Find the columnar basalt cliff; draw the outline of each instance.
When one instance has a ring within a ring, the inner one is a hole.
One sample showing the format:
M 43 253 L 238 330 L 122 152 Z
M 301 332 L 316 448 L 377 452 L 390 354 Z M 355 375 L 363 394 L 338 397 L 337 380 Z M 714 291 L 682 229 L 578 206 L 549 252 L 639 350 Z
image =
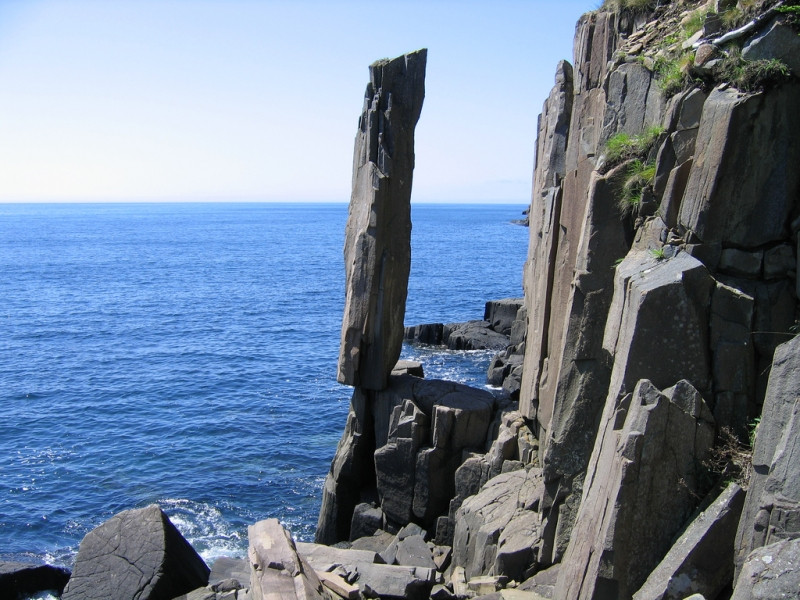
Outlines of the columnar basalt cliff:
M 531 571 L 561 562 L 556 598 L 630 598 L 664 556 L 702 498 L 710 491 L 716 473 L 712 465 L 725 443 L 745 453 L 749 431 L 761 412 L 765 387 L 776 346 L 792 338 L 797 309 L 796 260 L 800 205 L 800 144 L 800 85 L 796 73 L 779 60 L 800 51 L 796 7 L 780 8 L 785 3 L 685 2 L 641 4 L 619 0 L 581 18 L 576 29 L 574 67 L 564 61 L 557 66 L 555 84 L 540 117 L 530 221 L 530 245 L 524 280 L 528 320 L 520 409 L 538 435 L 543 482 L 537 511 L 541 521 Z M 761 459 L 764 470 L 780 468 L 774 441 Z M 758 536 L 740 530 L 740 562 Z M 758 81 L 740 77 L 749 69 L 762 71 Z M 668 80 L 671 67 L 679 72 L 677 87 Z M 747 501 L 771 507 L 768 499 Z M 782 528 L 790 519 L 778 516 Z

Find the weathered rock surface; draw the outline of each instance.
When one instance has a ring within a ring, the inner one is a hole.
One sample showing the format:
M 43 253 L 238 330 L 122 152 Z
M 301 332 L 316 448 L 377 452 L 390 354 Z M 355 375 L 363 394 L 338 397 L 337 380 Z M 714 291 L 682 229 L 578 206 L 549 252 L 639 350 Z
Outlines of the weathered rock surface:
M 321 581 L 306 560 L 298 554 L 294 543 L 291 537 L 276 519 L 266 519 L 248 527 L 248 535 L 249 541 L 248 554 L 251 570 L 250 584 L 252 600 L 264 600 L 276 598 L 285 599 L 311 599 L 328 600 Z
M 66 600 L 87 600 L 96 599 L 168 600 L 206 585 L 209 575 L 209 569 L 160 508 L 154 504 L 147 507 L 121 512 L 88 533 L 81 542 L 72 574 L 62 597 Z
M 499 300 L 488 301 L 485 306 L 484 320 L 490 324 L 491 329 L 506 336 L 511 336 L 511 331 L 519 310 L 524 304 L 524 298 L 507 298 Z
M 539 516 L 535 510 L 540 494 L 541 474 L 539 469 L 532 468 L 501 474 L 488 481 L 478 494 L 467 498 L 456 512 L 453 551 L 453 564 L 464 568 L 468 580 L 483 574 L 506 575 L 519 581 L 527 570 L 534 565 L 536 554 L 535 547 L 539 538 Z
M 781 540 L 755 550 L 748 556 L 739 575 L 731 600 L 770 599 L 796 598 L 800 589 L 800 537 L 789 540 Z
M 472 350 L 489 349 L 500 350 L 509 345 L 509 336 L 494 330 L 491 323 L 485 320 L 475 320 L 462 323 L 445 324 L 443 328 L 443 344 L 453 350 Z
M 54 591 L 59 595 L 62 593 L 70 576 L 69 569 L 44 564 L 38 565 L 24 563 L 0 561 L 0 600 L 16 600 L 20 598 L 25 598 L 45 592 Z
M 779 540 L 800 536 L 800 395 L 800 338 L 796 337 L 776 350 L 761 417 L 754 444 L 750 485 L 737 536 L 737 570 L 751 551 Z
M 337 379 L 342 383 L 373 390 L 383 389 L 401 351 L 410 259 L 410 201 L 414 163 L 414 130 L 422 109 L 427 51 L 423 49 L 391 60 L 381 60 L 370 66 L 370 81 L 367 87 L 354 150 L 353 185 L 344 248 L 346 279 L 346 294 Z
M 696 517 L 675 543 L 641 588 L 633 596 L 633 600 L 681 600 L 697 592 L 707 598 L 717 598 L 722 591 L 731 584 L 733 577 L 733 547 L 738 522 L 744 502 L 745 493 L 737 484 L 731 483 L 706 510 Z
M 713 417 L 701 396 L 688 382 L 682 381 L 662 393 L 650 381 L 641 380 L 631 394 L 607 404 L 602 421 L 603 429 L 597 439 L 584 484 L 584 493 L 570 541 L 561 566 L 554 597 L 575 599 L 605 597 L 630 598 L 669 549 L 672 539 L 693 511 L 697 494 L 702 491 L 699 465 L 705 458 L 714 441 Z
M 800 85 L 788 84 L 769 93 L 745 94 L 731 88 L 713 90 L 704 104 L 702 117 L 698 129 L 694 162 L 688 179 L 678 222 L 705 243 L 752 248 L 784 239 L 790 215 L 800 189 L 800 172 L 786 167 L 800 162 L 800 148 L 791 141 L 800 126 L 800 115 L 796 110 L 800 97 Z M 756 153 L 760 160 L 751 160 Z
M 360 550 L 343 550 L 315 544 L 299 543 L 298 550 L 313 568 L 321 573 L 341 573 L 344 580 L 357 588 L 366 597 L 397 598 L 413 598 L 426 599 L 436 579 L 436 570 L 435 565 L 431 568 L 374 563 L 377 554 Z M 403 541 L 417 536 L 403 537 Z M 427 555 L 430 561 L 430 550 Z

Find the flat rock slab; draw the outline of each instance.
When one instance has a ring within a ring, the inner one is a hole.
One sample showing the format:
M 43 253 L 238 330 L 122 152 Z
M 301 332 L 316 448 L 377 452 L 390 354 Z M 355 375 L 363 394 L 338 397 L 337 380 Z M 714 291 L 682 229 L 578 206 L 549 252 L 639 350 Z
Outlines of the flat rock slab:
M 731 583 L 733 576 L 733 546 L 738 522 L 744 502 L 745 492 L 736 484 L 732 482 L 713 503 L 694 520 L 675 543 L 656 569 L 652 572 L 643 586 L 633 595 L 633 600 L 681 600 L 694 593 L 699 593 L 708 598 L 715 598 Z
M 209 569 L 160 508 L 154 504 L 144 508 L 121 512 L 88 533 L 81 542 L 72 575 L 62 596 L 63 600 L 106 600 L 110 598 L 125 600 L 170 599 L 204 586 L 208 583 Z
M 327 570 L 327 566 L 351 565 L 361 563 L 375 563 L 378 556 L 376 552 L 367 550 L 349 549 L 343 549 L 319 544 L 299 542 L 296 545 L 298 552 L 317 570 Z
M 362 564 L 357 567 L 359 575 L 356 584 L 365 595 L 375 594 L 381 598 L 396 599 L 423 600 L 428 598 L 436 578 L 436 570 L 419 567 L 407 567 L 394 565 Z

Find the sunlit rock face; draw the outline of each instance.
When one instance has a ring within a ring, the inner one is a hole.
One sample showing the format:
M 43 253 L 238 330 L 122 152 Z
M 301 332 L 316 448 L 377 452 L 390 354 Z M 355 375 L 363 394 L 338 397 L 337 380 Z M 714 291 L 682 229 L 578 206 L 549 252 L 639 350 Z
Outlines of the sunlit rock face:
M 403 324 L 411 256 L 411 226 L 410 203 L 414 162 L 414 131 L 422 109 L 427 51 L 423 49 L 391 60 L 381 60 L 372 64 L 355 143 L 352 190 L 344 249 L 346 277 L 346 295 L 338 369 L 338 382 L 376 391 L 383 389 L 401 351 L 404 329 Z

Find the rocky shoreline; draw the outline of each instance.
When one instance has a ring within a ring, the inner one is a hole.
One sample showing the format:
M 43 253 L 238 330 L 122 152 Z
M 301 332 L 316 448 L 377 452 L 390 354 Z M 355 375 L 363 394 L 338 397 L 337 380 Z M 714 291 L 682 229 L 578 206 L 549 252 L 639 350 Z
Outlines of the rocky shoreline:
M 337 379 L 354 389 L 347 422 L 326 480 L 315 544 L 295 543 L 275 519 L 251 525 L 247 560 L 218 559 L 209 570 L 156 505 L 121 513 L 85 536 L 71 575 L 45 567 L 37 574 L 5 564 L 0 572 L 0 589 L 28 593 L 32 579 L 66 584 L 61 598 L 181 598 L 199 600 L 282 598 L 480 598 L 621 600 L 787 598 L 800 595 L 800 549 L 800 357 L 797 259 L 800 225 L 800 63 L 800 7 L 790 1 L 641 2 L 615 0 L 580 18 L 576 29 L 574 65 L 562 60 L 539 121 L 524 298 L 489 302 L 483 319 L 462 324 L 403 325 L 410 258 L 410 210 L 414 129 L 424 101 L 425 50 L 372 64 L 355 146 L 353 184 L 345 247 L 347 290 Z M 502 393 L 422 377 L 423 365 L 397 363 L 403 341 L 499 351 L 486 376 Z

